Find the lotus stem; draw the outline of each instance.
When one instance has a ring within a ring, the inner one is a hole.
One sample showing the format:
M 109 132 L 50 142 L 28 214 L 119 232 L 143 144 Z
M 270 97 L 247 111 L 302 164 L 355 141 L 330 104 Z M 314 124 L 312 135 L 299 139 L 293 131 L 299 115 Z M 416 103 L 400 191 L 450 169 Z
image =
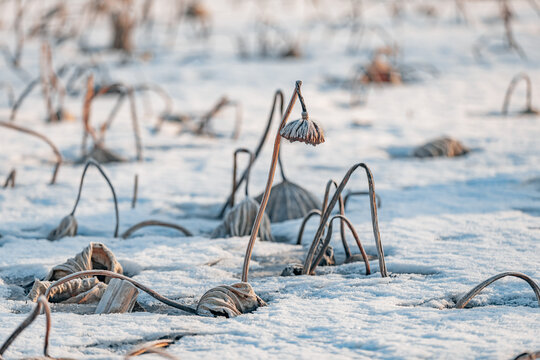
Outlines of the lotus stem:
M 45 101 L 46 108 L 49 115 L 49 122 L 57 122 L 58 118 L 52 104 L 52 86 L 51 81 L 54 75 L 50 74 L 49 72 L 51 60 L 51 55 L 50 48 L 47 42 L 43 42 L 41 49 L 41 71 L 40 78 L 43 96 Z
M 346 239 L 344 223 L 346 221 L 342 218 L 340 221 L 340 234 L 346 257 L 348 258 L 352 255 L 348 244 Z M 331 186 L 334 185 L 337 191 L 338 186 L 335 180 L 332 179 L 327 182 L 325 193 L 321 210 L 321 214 L 325 212 L 328 202 L 330 190 Z M 340 215 L 345 216 L 345 207 L 343 198 L 340 193 L 338 200 L 339 202 L 339 207 Z M 320 221 L 322 221 L 322 217 L 321 215 Z
M 516 356 L 513 360 L 533 360 L 540 359 L 540 351 L 535 351 L 537 352 L 525 352 L 520 354 Z
M 492 283 L 502 278 L 507 276 L 511 276 L 519 278 L 524 280 L 530 285 L 534 292 L 539 305 L 540 307 L 540 288 L 533 279 L 526 275 L 518 272 L 504 272 L 493 276 L 479 284 L 458 300 L 455 307 L 458 309 L 462 309 L 468 304 L 470 300 L 481 292 L 484 288 L 488 286 Z
M 280 103 L 280 116 L 284 115 L 283 114 L 284 100 L 284 96 L 282 91 L 278 89 L 274 94 L 273 101 L 270 113 L 268 118 L 266 127 L 260 139 L 257 147 L 254 153 L 252 164 L 255 162 L 259 155 L 265 142 L 267 137 L 273 120 L 278 99 Z M 222 218 L 226 210 L 231 205 L 232 197 L 232 193 L 223 206 L 218 216 L 220 218 Z M 248 171 L 246 169 L 235 186 L 234 192 L 236 192 L 236 188 L 238 188 L 248 176 Z
M 142 149 L 142 144 L 139 127 L 136 109 L 134 93 L 133 88 L 129 87 L 128 90 L 128 97 L 130 101 L 130 107 L 132 122 L 133 129 L 135 140 L 137 158 L 138 162 L 143 160 Z
M 133 195 L 132 197 L 131 208 L 134 209 L 136 205 L 137 201 L 138 189 L 138 174 L 135 174 L 134 180 Z
M 311 267 L 311 272 L 314 272 L 316 268 L 322 259 L 330 243 L 332 236 L 332 229 L 333 220 L 340 218 L 340 220 L 345 222 L 354 237 L 364 261 L 366 270 L 366 276 L 371 274 L 370 266 L 367 255 L 361 243 L 357 233 L 353 225 L 345 216 L 340 214 L 334 216 L 330 219 L 327 232 L 326 237 L 318 254 Z
M 15 186 L 16 170 L 17 169 L 12 169 L 10 173 L 8 175 L 4 184 L 3 188 L 7 188 L 8 186 L 12 188 L 16 187 Z
M 112 278 L 116 278 L 127 281 L 134 285 L 134 286 L 147 293 L 157 300 L 165 304 L 192 314 L 196 314 L 196 309 L 194 309 L 170 299 L 160 294 L 140 283 L 124 275 L 106 270 L 89 270 L 85 271 L 82 271 L 70 274 L 52 283 L 43 296 L 48 300 L 52 289 L 69 281 L 78 278 L 94 276 L 103 276 Z
M 147 220 L 138 223 L 132 226 L 121 235 L 122 239 L 126 239 L 129 237 L 135 232 L 142 228 L 149 226 L 157 226 L 170 228 L 175 229 L 181 232 L 186 236 L 194 236 L 191 232 L 185 228 L 179 225 L 165 222 L 157 220 Z
M 356 196 L 358 196 L 369 195 L 369 191 L 354 191 L 346 194 L 344 198 L 344 202 L 345 210 L 347 205 L 349 198 Z M 381 208 L 382 202 L 380 197 L 377 193 L 376 196 L 377 208 Z
M 33 310 L 30 314 L 14 331 L 4 343 L 0 349 L 0 360 L 4 353 L 18 336 L 30 325 L 31 325 L 41 312 L 43 308 L 44 309 L 46 320 L 46 328 L 44 340 L 44 345 L 43 352 L 45 357 L 49 358 L 48 348 L 49 346 L 49 340 L 51 328 L 51 314 L 47 299 L 43 296 L 38 296 L 37 303 Z
M 316 241 L 313 242 L 306 258 L 302 274 L 312 274 L 311 270 L 311 266 L 313 263 L 313 257 L 320 241 L 317 239 L 321 239 L 332 210 L 336 204 L 341 194 L 354 171 L 359 167 L 364 168 L 368 181 L 370 196 L 370 203 L 371 213 L 373 232 L 377 248 L 379 265 L 380 272 L 382 277 L 388 277 L 384 256 L 384 252 L 382 244 L 378 225 L 377 208 L 374 184 L 372 173 L 367 165 L 363 163 L 357 163 L 348 170 L 325 210 L 321 218 L 321 222 L 314 238 Z
M 24 100 L 40 81 L 39 77 L 35 79 L 31 81 L 30 81 L 19 97 L 17 99 L 13 105 L 12 108 L 9 120 L 14 121 L 16 117 L 18 109 L 19 109 L 22 104 Z
M 282 116 L 282 119 L 279 127 L 276 133 L 273 152 L 266 186 L 256 218 L 252 228 L 251 233 L 244 260 L 242 275 L 242 282 L 248 282 L 249 263 L 250 261 L 254 245 L 266 207 L 268 202 L 275 173 L 279 153 L 281 138 L 280 132 L 286 124 L 299 93 L 302 82 L 297 80 L 295 90 L 292 95 L 286 110 Z
M 90 165 L 95 166 L 99 171 L 106 181 L 110 188 L 113 196 L 115 211 L 116 223 L 115 227 L 114 236 L 116 238 L 118 237 L 119 225 L 119 216 L 118 203 L 115 190 L 110 180 L 99 163 L 92 159 L 88 159 L 84 168 L 81 178 L 78 192 L 76 200 L 73 209 L 70 214 L 70 215 L 74 216 L 77 207 L 80 200 L 84 179 L 87 171 Z
M 297 245 L 301 245 L 302 241 L 303 234 L 305 229 L 305 227 L 310 218 L 316 215 L 320 217 L 322 216 L 322 212 L 318 209 L 314 209 L 309 212 L 306 215 L 302 221 L 299 231 L 297 239 Z
M 50 139 L 43 135 L 33 130 L 16 125 L 9 122 L 0 121 L 0 126 L 6 127 L 11 129 L 31 135 L 36 137 L 44 141 L 50 146 L 56 157 L 56 162 L 50 184 L 53 185 L 56 181 L 58 171 L 63 161 L 63 157 L 58 149 Z
M 222 96 L 214 106 L 205 114 L 201 117 L 200 123 L 196 131 L 197 134 L 201 134 L 204 132 L 208 125 L 210 121 L 223 107 L 229 103 L 229 101 L 227 97 L 226 96 Z
M 502 109 L 502 113 L 504 116 L 508 115 L 508 110 L 511 97 L 515 88 L 519 81 L 523 79 L 526 85 L 526 111 L 532 110 L 532 83 L 530 77 L 525 73 L 519 73 L 512 79 L 508 87 L 505 95 Z
M 249 155 L 249 160 L 246 171 L 247 171 L 245 190 L 245 196 L 248 197 L 249 195 L 249 176 L 254 157 L 252 152 L 245 148 L 240 148 L 235 150 L 233 158 L 233 174 L 231 198 L 231 207 L 234 206 L 235 198 L 235 194 L 238 188 L 236 187 L 237 169 L 237 158 L 239 153 L 245 153 Z

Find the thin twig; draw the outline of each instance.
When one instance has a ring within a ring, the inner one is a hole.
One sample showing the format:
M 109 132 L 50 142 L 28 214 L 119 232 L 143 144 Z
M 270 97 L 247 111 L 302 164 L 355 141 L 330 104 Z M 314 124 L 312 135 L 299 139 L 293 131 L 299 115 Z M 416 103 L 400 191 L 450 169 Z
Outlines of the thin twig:
M 362 196 L 369 195 L 369 191 L 353 191 L 347 193 L 344 198 L 344 202 L 345 210 L 347 205 L 349 198 L 350 198 L 354 196 Z M 380 197 L 377 193 L 376 195 L 377 207 L 380 208 L 381 208 L 382 202 Z
M 250 171 L 254 156 L 250 150 L 245 148 L 240 148 L 235 150 L 233 157 L 233 173 L 232 186 L 231 199 L 232 199 L 231 203 L 231 207 L 234 206 L 235 198 L 235 194 L 238 188 L 236 187 L 237 169 L 237 158 L 239 153 L 245 153 L 249 155 L 249 161 L 247 167 L 247 173 L 245 189 L 245 196 L 248 197 L 249 195 L 249 177 Z
M 526 108 L 525 112 L 532 112 L 532 83 L 530 77 L 525 73 L 520 73 L 515 75 L 511 81 L 509 85 L 505 94 L 502 109 L 502 115 L 508 115 L 508 110 L 511 98 L 516 86 L 520 80 L 524 80 L 526 85 Z
M 133 210 L 135 207 L 137 202 L 138 190 L 138 174 L 135 174 L 134 181 L 133 194 L 132 198 L 131 207 Z
M 8 186 L 12 188 L 16 187 L 15 186 L 16 173 L 16 169 L 12 169 L 8 175 L 4 184 L 3 188 L 7 188 Z

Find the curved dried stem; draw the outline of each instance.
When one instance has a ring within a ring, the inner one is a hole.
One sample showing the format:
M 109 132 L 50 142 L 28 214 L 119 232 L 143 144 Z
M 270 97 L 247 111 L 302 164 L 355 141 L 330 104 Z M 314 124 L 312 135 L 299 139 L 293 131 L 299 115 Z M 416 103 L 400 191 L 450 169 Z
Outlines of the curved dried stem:
M 318 209 L 314 209 L 309 212 L 306 215 L 302 221 L 297 238 L 297 245 L 301 245 L 304 231 L 305 231 L 305 227 L 310 218 L 316 215 L 320 217 L 322 216 L 322 212 Z
M 123 239 L 127 239 L 129 237 L 135 232 L 142 228 L 150 226 L 157 226 L 170 228 L 175 229 L 181 232 L 186 236 L 194 236 L 191 232 L 185 228 L 179 225 L 165 222 L 157 220 L 147 220 L 138 223 L 132 226 L 124 232 L 121 236 Z
M 337 192 L 338 185 L 335 180 L 332 179 L 327 182 L 325 193 L 321 210 L 321 214 L 325 212 L 327 207 L 330 191 L 331 186 L 334 185 Z M 351 256 L 351 252 L 347 242 L 345 232 L 344 221 L 345 220 L 341 219 L 340 224 L 340 234 L 346 257 L 348 258 Z M 345 216 L 345 207 L 343 198 L 340 193 L 338 200 L 339 204 L 339 211 L 340 215 Z M 320 221 L 322 221 L 322 217 L 321 215 Z
M 496 281 L 504 277 L 511 276 L 519 278 L 524 280 L 530 285 L 534 292 L 539 305 L 540 307 L 540 288 L 536 282 L 528 276 L 524 274 L 517 272 L 504 272 L 493 276 L 479 284 L 462 297 L 456 302 L 456 309 L 462 309 L 468 304 L 471 299 L 480 293 L 483 289 L 491 284 Z
M 528 352 L 522 353 L 516 356 L 513 360 L 533 360 L 540 359 L 540 351 L 535 351 L 537 352 Z
M 271 110 L 268 118 L 266 127 L 260 139 L 256 149 L 254 152 L 254 158 L 253 156 L 252 166 L 258 157 L 260 153 L 268 135 L 274 116 L 275 111 L 278 100 L 280 104 L 280 118 L 283 114 L 284 100 L 284 96 L 282 91 L 279 88 L 274 94 Z M 226 210 L 231 205 L 232 197 L 232 193 L 223 206 L 218 216 L 220 218 L 222 218 Z M 247 177 L 248 173 L 246 169 L 242 175 L 237 183 L 233 192 L 236 192 L 236 190 L 243 182 Z
M 3 186 L 3 188 L 7 188 L 8 186 L 12 188 L 15 187 L 16 171 L 16 169 L 12 169 L 8 175 Z
M 245 153 L 249 155 L 249 161 L 246 170 L 247 172 L 245 190 L 245 196 L 248 197 L 249 195 L 249 178 L 250 172 L 254 157 L 252 152 L 248 149 L 244 148 L 240 148 L 235 150 L 233 157 L 233 177 L 232 182 L 231 203 L 231 207 L 234 206 L 235 198 L 235 194 L 238 189 L 235 185 L 236 185 L 237 171 L 237 158 L 239 153 Z
M 264 213 L 269 198 L 274 177 L 277 163 L 281 140 L 280 132 L 287 122 L 290 115 L 298 94 L 299 92 L 295 90 L 300 88 L 302 83 L 301 81 L 297 81 L 292 95 L 286 110 L 282 116 L 281 122 L 276 134 L 273 153 L 266 186 L 256 218 L 251 231 L 251 234 L 245 255 L 242 273 L 242 282 L 248 282 L 249 263 L 250 261 L 254 245 Z
M 530 77 L 525 73 L 519 73 L 512 79 L 506 91 L 502 108 L 502 113 L 504 116 L 508 115 L 508 111 L 510 100 L 516 86 L 520 80 L 524 80 L 526 84 L 526 108 L 525 112 L 529 112 L 532 111 L 532 83 Z
M 66 276 L 54 282 L 47 290 L 44 295 L 47 301 L 52 290 L 58 286 L 63 284 L 73 279 L 94 276 L 103 276 L 112 278 L 116 278 L 127 281 L 134 285 L 134 286 L 147 293 L 158 301 L 175 308 L 185 311 L 189 313 L 196 314 L 196 310 L 187 306 L 165 297 L 142 284 L 124 275 L 105 270 L 89 270 L 85 271 L 77 272 Z
M 353 191 L 347 193 L 344 198 L 344 204 L 345 210 L 347 205 L 349 198 L 350 198 L 354 196 L 360 196 L 369 195 L 369 191 Z M 380 197 L 377 193 L 376 195 L 377 207 L 380 208 L 381 208 L 382 202 Z
M 377 205 L 375 201 L 375 193 L 373 177 L 371 172 L 365 163 L 357 163 L 348 170 L 325 210 L 321 218 L 321 222 L 309 251 L 306 257 L 302 274 L 312 274 L 311 268 L 316 249 L 319 247 L 322 236 L 331 213 L 349 180 L 353 172 L 360 167 L 364 168 L 368 181 L 370 196 L 370 204 L 373 232 L 377 249 L 380 272 L 382 277 L 387 277 L 388 275 L 385 262 L 383 249 L 378 224 L 377 209 Z
M 33 130 L 26 128 L 4 121 L 0 121 L 0 126 L 12 129 L 21 132 L 31 135 L 40 139 L 47 143 L 51 148 L 56 157 L 56 162 L 50 184 L 55 184 L 57 176 L 58 171 L 63 161 L 63 158 L 59 150 L 51 140 L 45 136 Z
M 46 321 L 46 330 L 44 340 L 44 344 L 43 353 L 45 357 L 49 358 L 48 348 L 49 346 L 49 339 L 51 328 L 51 314 L 47 299 L 43 296 L 39 296 L 36 305 L 30 314 L 14 331 L 8 338 L 0 348 L 0 358 L 18 336 L 36 319 L 43 309 L 45 313 Z
M 115 83 L 105 87 L 102 87 L 99 91 L 94 93 L 94 88 L 93 73 L 88 77 L 87 86 L 87 91 L 84 102 L 83 111 L 83 121 L 85 125 L 85 131 L 83 141 L 83 155 L 86 156 L 86 137 L 88 133 L 91 136 L 95 144 L 101 144 L 104 142 L 106 132 L 110 127 L 117 114 L 120 107 L 123 102 L 125 96 L 127 95 L 130 103 L 130 110 L 132 122 L 132 126 L 134 134 L 137 160 L 141 162 L 143 158 L 142 151 L 142 144 L 139 127 L 136 107 L 134 93 L 134 89 L 121 83 Z M 105 94 L 111 90 L 118 88 L 122 90 L 119 95 L 119 97 L 108 118 L 102 125 L 100 128 L 99 134 L 90 126 L 89 121 L 91 104 L 94 99 Z
M 138 192 L 138 174 L 135 174 L 134 179 L 134 183 L 133 194 L 132 198 L 131 207 L 132 209 L 135 208 L 137 202 Z
M 326 237 L 323 243 L 317 256 L 313 262 L 311 266 L 311 272 L 314 272 L 316 268 L 322 259 L 330 243 L 332 237 L 332 233 L 333 227 L 332 228 L 333 220 L 338 218 L 347 225 L 355 240 L 358 246 L 364 261 L 366 270 L 366 276 L 371 274 L 370 266 L 367 255 L 361 243 L 358 235 L 354 227 L 350 221 L 343 215 L 339 214 L 332 217 L 329 222 Z
M 144 83 L 134 86 L 133 89 L 135 92 L 144 91 L 151 91 L 160 96 L 163 101 L 164 105 L 164 109 L 162 113 L 170 114 L 173 109 L 173 101 L 169 94 L 160 86 L 156 84 L 150 83 Z
M 24 100 L 31 92 L 35 87 L 36 85 L 40 83 L 40 77 L 37 78 L 29 82 L 25 89 L 22 92 L 14 103 L 11 111 L 9 120 L 14 121 L 16 117 L 18 109 L 20 108 Z
M 99 171 L 106 181 L 110 188 L 113 196 L 115 211 L 116 222 L 114 234 L 114 238 L 118 237 L 119 225 L 119 214 L 117 197 L 113 186 L 110 180 L 104 171 L 99 163 L 92 159 L 88 159 L 86 163 L 81 178 L 78 192 L 76 200 L 73 208 L 70 215 L 74 216 L 77 207 L 80 200 L 84 179 L 87 171 L 90 165 L 95 166 Z

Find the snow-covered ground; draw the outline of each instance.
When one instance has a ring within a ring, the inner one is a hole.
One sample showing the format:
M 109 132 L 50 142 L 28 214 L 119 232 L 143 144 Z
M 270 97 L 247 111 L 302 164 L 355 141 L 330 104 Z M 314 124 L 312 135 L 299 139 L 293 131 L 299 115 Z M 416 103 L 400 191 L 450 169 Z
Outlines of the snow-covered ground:
M 105 167 L 119 198 L 121 232 L 141 220 L 158 219 L 181 224 L 196 235 L 187 238 L 170 229 L 148 228 L 125 240 L 113 237 L 114 213 L 109 189 L 96 170 L 90 168 L 77 213 L 79 235 L 51 242 L 45 237 L 73 207 L 83 165 L 74 163 L 80 157 L 82 96 L 66 98 L 66 108 L 77 117 L 73 123 L 47 124 L 40 88 L 34 91 L 20 109 L 15 123 L 45 133 L 60 149 L 67 162 L 60 168 L 57 185 L 48 185 L 54 162 L 51 150 L 40 140 L 0 127 L 0 178 L 17 169 L 16 187 L 0 190 L 0 343 L 26 317 L 33 304 L 26 300 L 20 287 L 81 251 L 91 241 L 105 243 L 138 281 L 171 298 L 193 306 L 205 291 L 217 285 L 238 282 L 248 238 L 209 239 L 209 234 L 220 222 L 203 215 L 216 213 L 231 189 L 232 152 L 239 147 L 254 148 L 264 127 L 274 91 L 281 87 L 288 101 L 296 80 L 303 80 L 303 93 L 311 117 L 325 129 L 326 142 L 318 147 L 284 143 L 281 150 L 288 177 L 322 198 L 327 179 L 340 180 L 351 165 L 363 161 L 371 168 L 380 197 L 379 224 L 390 277 L 381 279 L 376 259 L 370 263 L 375 272 L 367 277 L 362 263 L 318 268 L 316 276 L 279 277 L 287 263 L 302 261 L 310 243 L 294 246 L 301 219 L 272 225 L 276 243 L 256 242 L 249 281 L 268 306 L 232 319 L 193 316 L 163 305 L 144 293 L 138 300 L 149 311 L 110 315 L 80 315 L 54 304 L 50 355 L 95 359 L 120 358 L 133 344 L 173 334 L 187 334 L 167 350 L 183 359 L 207 357 L 234 358 L 489 358 L 510 359 L 522 352 L 540 350 L 540 311 L 532 290 L 525 282 L 514 278 L 501 280 L 484 290 L 465 310 L 451 309 L 457 298 L 488 277 L 504 271 L 519 271 L 540 281 L 540 116 L 517 116 L 526 97 L 523 83 L 516 89 L 508 118 L 500 115 L 505 90 L 513 76 L 522 71 L 531 75 L 534 105 L 540 108 L 540 17 L 528 1 L 512 1 L 514 35 L 528 57 L 503 49 L 504 30 L 497 1 L 466 2 L 468 22 L 456 19 L 455 1 L 407 1 L 401 18 L 391 18 L 391 2 L 364 1 L 360 20 L 367 28 L 355 49 L 351 49 L 351 1 L 259 1 L 229 0 L 204 2 L 211 11 L 212 34 L 208 40 L 197 38 L 190 24 L 181 24 L 174 46 L 165 26 L 172 8 L 167 0 L 156 0 L 153 14 L 158 21 L 150 31 L 143 26 L 136 31 L 137 54 L 152 52 L 153 58 L 123 63 L 119 55 L 97 54 L 92 58 L 107 65 L 112 79 L 132 84 L 157 82 L 173 97 L 175 112 L 204 113 L 222 94 L 241 103 L 245 122 L 238 140 L 229 139 L 235 112 L 229 108 L 214 120 L 218 138 L 177 135 L 177 127 L 167 123 L 159 134 L 152 131 L 160 105 L 159 98 L 152 98 L 152 114 L 139 103 L 144 162 L 136 162 L 127 105 L 107 134 L 106 145 L 133 161 Z M 400 63 L 413 66 L 429 65 L 438 69 L 435 76 L 422 72 L 418 81 L 401 85 L 370 87 L 365 105 L 351 107 L 349 90 L 329 83 L 328 78 L 351 78 L 355 66 L 368 64 L 374 49 L 385 44 L 373 30 L 381 26 L 400 47 Z M 299 43 L 304 57 L 297 59 L 239 58 L 237 39 L 243 36 L 251 47 L 257 41 L 256 28 L 266 19 Z M 451 135 L 473 150 L 465 157 L 421 160 L 405 156 L 415 147 L 441 135 Z M 369 254 L 376 255 L 367 198 L 353 198 L 347 211 Z M 45 323 L 41 316 L 6 352 L 6 359 L 40 354 Z M 252 170 L 251 191 L 255 196 L 264 189 L 272 148 L 270 138 Z M 73 41 L 53 50 L 54 66 L 87 60 Z M 39 40 L 26 42 L 21 65 L 33 78 L 39 75 Z M 7 1 L 2 12 L 1 43 L 13 49 L 12 3 Z M 96 46 L 108 43 L 108 23 L 100 20 L 88 33 L 88 41 Z M 3 61 L 0 82 L 11 84 L 18 95 L 26 85 Z M 113 100 L 97 100 L 92 109 L 92 123 L 99 124 L 107 115 Z M 368 190 L 365 175 L 358 171 L 349 182 L 350 190 Z M 130 209 L 134 175 L 139 174 L 139 199 L 136 209 Z M 492 42 L 477 59 L 472 49 L 482 35 Z M 0 120 L 7 120 L 11 111 L 5 96 L 0 92 Z M 339 263 L 343 257 L 336 226 L 333 243 Z M 43 1 L 26 22 L 26 26 L 53 1 Z M 418 10 L 429 4 L 437 10 L 437 17 L 427 17 Z M 305 239 L 313 236 L 317 223 L 311 221 Z M 293 119 L 301 115 L 298 103 L 293 110 Z

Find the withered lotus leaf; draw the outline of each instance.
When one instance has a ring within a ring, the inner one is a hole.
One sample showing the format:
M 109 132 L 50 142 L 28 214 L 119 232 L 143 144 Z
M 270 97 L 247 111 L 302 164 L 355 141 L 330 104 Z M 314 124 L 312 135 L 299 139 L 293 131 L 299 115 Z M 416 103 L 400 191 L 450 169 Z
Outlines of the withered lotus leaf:
M 420 158 L 433 157 L 452 157 L 461 156 L 467 154 L 470 150 L 458 141 L 452 138 L 448 137 L 440 137 L 429 142 L 419 147 L 414 150 L 413 155 Z
M 230 237 L 239 236 L 246 236 L 250 234 L 259 209 L 259 203 L 251 198 L 247 197 L 227 212 L 222 223 L 217 227 L 211 235 L 212 238 Z M 271 232 L 270 218 L 264 213 L 258 236 L 263 241 L 274 241 Z
M 197 314 L 204 316 L 224 316 L 229 318 L 254 311 L 259 307 L 267 305 L 261 298 L 257 296 L 249 283 L 241 282 L 230 286 L 226 285 L 221 285 L 206 292 L 201 298 L 197 307 Z
M 57 228 L 52 230 L 47 237 L 48 240 L 53 241 L 58 240 L 64 237 L 69 236 L 69 237 L 74 236 L 77 234 L 78 225 L 76 220 L 73 215 L 68 215 L 63 218 Z
M 74 279 L 51 289 L 49 301 L 53 303 L 58 303 L 87 304 L 98 303 L 106 289 L 107 285 L 99 281 L 96 277 L 80 279 Z M 28 296 L 31 301 L 36 302 L 39 296 L 44 295 L 50 287 L 52 283 L 51 281 L 44 281 L 36 280 Z

